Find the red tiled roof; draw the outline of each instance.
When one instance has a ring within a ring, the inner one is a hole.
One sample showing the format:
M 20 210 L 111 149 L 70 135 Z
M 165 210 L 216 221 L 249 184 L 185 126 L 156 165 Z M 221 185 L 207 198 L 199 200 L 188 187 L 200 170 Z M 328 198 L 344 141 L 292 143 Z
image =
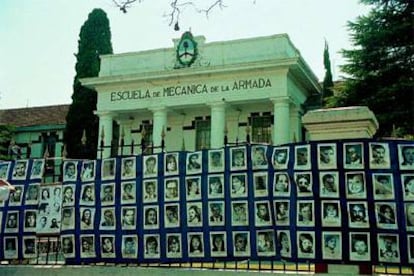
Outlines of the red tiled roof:
M 9 109 L 0 110 L 0 124 L 5 124 L 12 125 L 18 127 L 30 126 L 47 125 L 62 124 L 66 124 L 66 116 L 70 105 L 54 105 L 52 106 L 45 106 L 25 108 Z

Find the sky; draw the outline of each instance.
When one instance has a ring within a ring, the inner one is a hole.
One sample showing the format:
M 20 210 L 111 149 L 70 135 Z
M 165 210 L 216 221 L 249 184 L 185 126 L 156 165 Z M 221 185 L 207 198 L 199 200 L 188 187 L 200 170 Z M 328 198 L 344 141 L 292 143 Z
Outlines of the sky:
M 172 0 L 144 0 L 134 4 L 125 15 L 109 0 L 0 0 L 0 109 L 31 107 L 71 103 L 72 88 L 80 28 L 87 19 L 89 13 L 95 8 L 101 8 L 106 12 L 110 22 L 114 54 L 161 48 L 173 47 L 173 39 L 179 38 L 184 31 L 190 30 L 194 36 L 203 35 L 206 39 L 206 43 L 286 33 L 321 82 L 325 74 L 323 63 L 324 40 L 328 42 L 334 80 L 341 77 L 339 66 L 345 62 L 339 52 L 342 49 L 352 49 L 349 32 L 346 26 L 347 21 L 355 21 L 356 17 L 369 12 L 369 7 L 359 4 L 359 0 L 223 0 L 226 6 L 222 9 L 216 8 L 210 12 L 208 17 L 195 11 L 191 8 L 185 8 L 180 16 L 180 31 L 176 31 L 169 24 L 169 18 L 164 15 L 171 12 L 169 4 Z M 194 0 L 201 7 L 216 0 Z

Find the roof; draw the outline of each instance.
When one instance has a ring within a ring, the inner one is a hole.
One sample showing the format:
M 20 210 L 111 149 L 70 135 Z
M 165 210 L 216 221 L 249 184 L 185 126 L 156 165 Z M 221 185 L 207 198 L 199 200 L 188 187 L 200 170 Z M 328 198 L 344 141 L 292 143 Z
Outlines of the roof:
M 69 109 L 69 105 L 54 105 L 50 106 L 44 106 L 24 108 L 8 109 L 0 110 L 0 124 L 5 124 L 12 125 L 16 127 L 22 127 L 44 125 L 51 125 L 66 124 L 66 116 Z

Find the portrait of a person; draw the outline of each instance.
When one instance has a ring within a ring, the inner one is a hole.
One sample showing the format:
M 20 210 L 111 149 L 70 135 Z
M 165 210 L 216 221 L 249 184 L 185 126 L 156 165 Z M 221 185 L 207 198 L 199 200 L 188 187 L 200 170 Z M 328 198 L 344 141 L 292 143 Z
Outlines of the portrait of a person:
M 181 235 L 179 234 L 167 234 L 167 257 L 170 258 L 178 258 L 182 256 L 181 247 Z
M 384 169 L 389 168 L 390 164 L 389 153 L 388 144 L 381 144 L 371 143 L 369 149 L 370 147 L 370 168 L 377 169 L 381 168 Z
M 73 207 L 66 207 L 62 208 L 61 229 L 61 230 L 65 230 L 74 228 L 74 211 Z
M 65 257 L 74 257 L 74 236 L 72 235 L 64 235 L 66 236 L 61 236 L 61 243 L 62 253 L 63 253 Z
M 164 215 L 165 215 L 164 221 L 165 223 L 165 227 L 179 227 L 179 204 L 166 204 L 165 207 Z
M 336 145 L 334 144 L 319 144 L 318 147 L 318 152 L 319 156 L 318 161 L 318 165 L 319 169 L 334 169 L 337 167 L 336 156 Z
M 137 250 L 138 240 L 137 236 L 131 235 L 124 235 L 122 238 L 122 257 L 125 258 L 136 258 L 137 256 Z
M 308 196 L 312 195 L 312 175 L 309 173 L 295 173 L 295 180 L 297 187 L 297 192 L 298 196 Z
M 384 203 L 375 203 L 377 219 L 377 224 L 378 228 L 397 228 L 396 222 L 395 207 L 395 203 L 388 203 L 382 202 Z
M 144 241 L 145 247 L 144 254 L 144 258 L 158 258 L 160 257 L 159 244 L 159 235 L 144 235 Z
M 188 200 L 202 199 L 201 198 L 201 188 L 200 184 L 201 182 L 201 178 L 199 177 L 187 177 L 186 180 L 187 199 Z
M 4 258 L 7 259 L 16 259 L 18 255 L 17 242 L 17 237 L 5 237 L 4 240 Z
M 101 204 L 104 205 L 110 205 L 114 203 L 114 188 L 113 184 L 103 184 L 101 187 Z M 86 191 L 86 188 L 85 189 Z
M 121 203 L 126 204 L 131 203 L 135 203 L 135 187 L 136 187 L 134 182 L 126 182 L 121 184 L 122 189 L 121 190 Z
M 211 232 L 210 235 L 210 240 L 211 256 L 218 257 L 222 257 L 227 255 L 226 244 L 226 232 Z
M 94 235 L 82 235 L 80 236 L 81 246 L 81 251 L 80 249 L 81 254 L 81 258 L 95 257 L 96 253 L 95 255 Z
M 42 178 L 44 169 L 44 160 L 42 159 L 36 159 L 34 160 L 33 161 L 30 176 L 31 180 L 32 179 Z
M 268 175 L 266 171 L 266 173 L 260 172 L 258 172 L 253 174 L 254 186 L 254 193 L 255 197 L 266 196 L 268 195 Z
M 369 261 L 370 259 L 370 250 L 368 233 L 356 233 L 351 232 L 350 235 L 350 260 L 364 260 Z
M 35 231 L 36 229 L 37 213 L 36 211 L 32 211 L 26 210 L 25 215 L 25 221 L 24 225 L 25 231 Z
M 6 219 L 6 223 L 4 231 L 8 233 L 13 232 L 18 232 L 18 225 L 19 217 L 19 213 L 15 211 L 9 211 L 7 214 Z
M 287 258 L 291 257 L 291 248 L 290 235 L 289 231 L 278 231 L 278 240 L 280 251 L 280 255 L 283 257 Z
M 63 181 L 76 181 L 77 177 L 77 162 L 75 161 L 66 161 L 64 164 L 64 174 Z
M 213 226 L 216 225 L 224 225 L 224 202 L 209 202 L 209 224 Z
M 298 209 L 297 224 L 299 226 L 314 226 L 314 208 L 313 201 L 299 201 L 297 202 L 298 206 L 297 211 Z
M 208 189 L 209 187 L 209 192 L 208 194 L 209 198 L 221 198 L 224 196 L 223 181 L 223 176 L 221 175 L 209 175 L 208 178 L 208 182 L 209 184 Z
M 323 239 L 323 259 L 332 260 L 338 260 L 342 259 L 342 250 L 341 237 L 341 233 L 339 232 L 323 232 L 322 241 Z
M 144 209 L 144 228 L 147 229 L 154 229 L 158 228 L 158 206 L 145 206 Z
M 231 202 L 232 206 L 232 225 L 235 226 L 243 226 L 248 225 L 248 211 L 247 202 L 243 201 L 242 201 Z
M 244 148 L 232 148 L 231 151 L 231 169 L 233 170 L 237 170 L 246 169 L 246 149 Z
M 201 159 L 201 152 L 194 152 L 196 153 L 192 153 L 187 156 L 187 167 L 186 165 L 187 170 L 187 174 L 200 173 L 201 171 L 202 166 Z
M 348 202 L 349 225 L 351 227 L 364 228 L 369 227 L 368 216 L 367 210 L 367 206 L 366 202 Z
M 234 256 L 250 256 L 250 239 L 249 232 L 233 232 L 233 248 Z
M 114 179 L 115 177 L 116 163 L 116 159 L 112 158 L 108 158 L 110 159 L 104 159 L 102 162 L 101 172 L 102 178 L 103 180 L 107 180 Z
M 247 190 L 246 175 L 244 174 L 233 174 L 235 175 L 231 175 L 231 196 L 234 197 L 238 197 L 247 196 Z
M 89 161 L 85 161 L 82 163 L 81 180 L 84 182 L 89 181 L 93 181 L 95 177 L 95 161 L 93 161 L 87 160 Z
M 276 225 L 289 225 L 290 220 L 289 217 L 289 201 L 276 201 L 274 202 L 275 210 Z
M 295 149 L 295 168 L 298 169 L 309 169 L 311 168 L 310 163 L 310 145 L 304 145 L 302 146 L 296 146 Z
M 156 180 L 146 180 L 144 181 L 143 182 L 143 201 L 146 202 L 156 202 L 158 197 L 157 187 L 157 183 Z
M 62 205 L 65 206 L 73 205 L 74 203 L 74 186 L 70 185 L 66 185 L 64 186 L 63 187 L 63 192 Z
M 81 208 L 81 224 L 80 222 L 81 229 L 93 229 L 94 225 L 94 209 L 90 208 Z
M 351 173 L 346 173 L 345 177 L 346 177 L 347 194 L 347 198 L 366 198 L 366 189 L 364 172 L 353 172 Z
M 412 202 L 408 203 L 405 203 L 405 208 L 406 222 L 407 230 L 413 231 L 414 229 L 414 203 Z
M 122 179 L 128 179 L 135 178 L 136 176 L 136 172 L 135 165 L 136 161 L 135 157 L 127 157 L 129 158 L 124 158 L 122 159 L 121 176 Z
M 170 153 L 165 155 L 165 175 L 171 175 L 178 174 L 179 169 L 178 164 L 178 153 Z
M 260 201 L 255 203 L 255 225 L 258 226 L 270 226 L 272 222 L 271 219 L 269 203 L 264 201 Z
M 315 256 L 315 242 L 314 233 L 312 232 L 298 232 L 297 235 L 298 253 L 298 257 L 301 258 L 314 258 Z
M 187 208 L 187 225 L 190 226 L 202 226 L 202 212 L 201 203 L 193 203 L 195 204 L 188 205 Z
M 21 205 L 22 201 L 24 186 L 19 185 L 15 185 L 15 191 L 9 195 L 9 205 L 12 206 Z
M 188 245 L 189 251 L 188 253 L 189 257 L 203 257 L 204 255 L 204 251 L 203 234 L 201 233 L 190 233 L 192 234 L 188 234 L 188 240 L 189 244 Z
M 287 169 L 288 163 L 289 152 L 289 148 L 287 147 L 278 147 L 274 148 L 272 159 L 272 162 L 274 169 Z
M 112 208 L 102 208 L 101 211 L 102 215 L 101 216 L 101 224 L 100 222 L 101 229 L 114 229 L 115 227 L 115 218 L 114 209 Z
M 224 170 L 224 151 L 222 150 L 210 150 L 208 154 L 209 168 L 209 172 L 220 172 Z
M 114 242 L 115 242 L 114 236 L 101 236 L 101 253 L 102 257 L 115 257 L 115 246 Z
M 165 185 L 164 200 L 167 201 L 172 201 L 179 200 L 179 188 L 178 190 L 179 184 L 179 179 L 177 178 L 174 178 L 170 179 L 165 179 Z
M 252 146 L 252 150 L 251 148 L 252 154 L 252 165 L 253 169 L 262 169 L 267 168 L 268 163 L 267 160 L 266 153 L 267 147 L 265 146 L 260 145 L 259 145 Z
M 392 174 L 372 174 L 374 190 L 374 199 L 394 199 L 394 187 L 393 185 L 394 183 Z
M 93 205 L 95 203 L 95 199 L 94 186 L 92 185 L 85 185 L 82 187 L 81 200 L 81 204 L 89 205 Z
M 399 152 L 400 168 L 400 169 L 405 170 L 407 169 L 414 170 L 414 144 L 408 144 L 406 145 L 398 145 Z
M 323 197 L 339 197 L 338 175 L 338 173 L 336 172 L 323 172 L 321 173 L 320 174 L 320 196 Z
M 362 169 L 364 164 L 363 155 L 363 150 L 362 143 L 351 143 L 349 144 L 344 144 L 344 168 L 349 169 Z
M 158 171 L 157 164 L 158 160 L 157 155 L 151 155 L 149 156 L 144 156 L 144 177 L 153 177 L 157 175 Z
M 401 176 L 403 185 L 404 185 L 404 199 L 407 200 L 414 200 L 414 174 L 410 174 L 408 175 L 403 175 Z
M 10 165 L 12 163 L 8 162 L 4 162 L 0 163 L 0 179 L 7 180 L 9 175 Z
M 122 229 L 134 229 L 136 224 L 136 211 L 135 207 L 123 207 L 122 210 Z
M 290 191 L 290 182 L 289 175 L 286 173 L 275 173 L 274 178 L 274 195 L 277 196 L 288 196 Z
M 26 194 L 26 199 L 25 203 L 28 204 L 36 204 L 38 203 L 39 191 L 39 185 L 37 184 L 30 184 L 28 187 Z
M 274 235 L 273 230 L 269 230 L 265 231 L 257 231 L 256 234 L 256 247 L 258 256 L 274 256 L 275 254 L 275 250 Z
M 388 234 L 378 234 L 378 251 L 379 261 L 386 262 L 391 262 L 396 263 L 400 262 L 400 258 L 398 240 L 398 235 Z
M 322 225 L 325 226 L 341 226 L 341 219 L 340 206 L 338 201 L 322 201 Z
M 12 179 L 24 179 L 26 178 L 28 161 L 26 160 L 18 160 L 15 162 L 14 169 L 13 167 Z

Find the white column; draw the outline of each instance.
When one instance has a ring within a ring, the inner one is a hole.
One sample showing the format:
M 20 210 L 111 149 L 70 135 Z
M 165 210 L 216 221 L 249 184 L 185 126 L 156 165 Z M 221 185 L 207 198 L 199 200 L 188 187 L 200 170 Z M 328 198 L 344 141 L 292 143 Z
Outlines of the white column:
M 271 99 L 274 105 L 274 117 L 273 134 L 272 138 L 274 145 L 278 145 L 287 143 L 291 142 L 290 137 L 290 101 L 289 97 L 280 97 L 276 98 Z
M 98 148 L 99 150 L 101 144 L 100 144 L 102 136 L 102 132 L 104 136 L 104 146 L 106 146 L 103 151 L 102 156 L 102 158 L 106 158 L 110 157 L 111 153 L 111 145 L 113 134 L 113 121 L 112 114 L 108 112 L 104 113 L 98 113 L 99 119 L 99 133 L 98 144 Z M 98 152 L 98 157 L 100 157 L 100 152 Z
M 163 107 L 158 108 L 152 109 L 153 115 L 153 138 L 154 146 L 161 146 L 162 141 L 162 137 L 161 136 L 163 131 L 163 129 L 166 134 L 167 126 L 167 109 Z
M 131 152 L 131 148 L 130 146 L 132 142 L 131 127 L 132 129 L 133 120 L 121 120 L 118 122 L 120 126 L 120 139 L 119 143 L 121 143 L 122 135 L 123 132 L 124 136 L 124 145 L 123 154 L 130 154 Z M 119 153 L 121 150 L 121 148 L 119 148 Z
M 212 103 L 210 104 L 211 110 L 211 121 L 210 148 L 219 148 L 224 146 L 224 141 L 225 119 L 226 121 L 225 114 L 225 110 L 226 104 L 223 102 L 218 102 L 216 103 Z
M 291 139 L 292 142 L 300 142 L 302 139 L 302 133 L 301 116 L 300 109 L 297 105 L 293 104 L 291 105 L 290 114 L 290 120 L 292 127 L 293 131 L 290 139 Z

